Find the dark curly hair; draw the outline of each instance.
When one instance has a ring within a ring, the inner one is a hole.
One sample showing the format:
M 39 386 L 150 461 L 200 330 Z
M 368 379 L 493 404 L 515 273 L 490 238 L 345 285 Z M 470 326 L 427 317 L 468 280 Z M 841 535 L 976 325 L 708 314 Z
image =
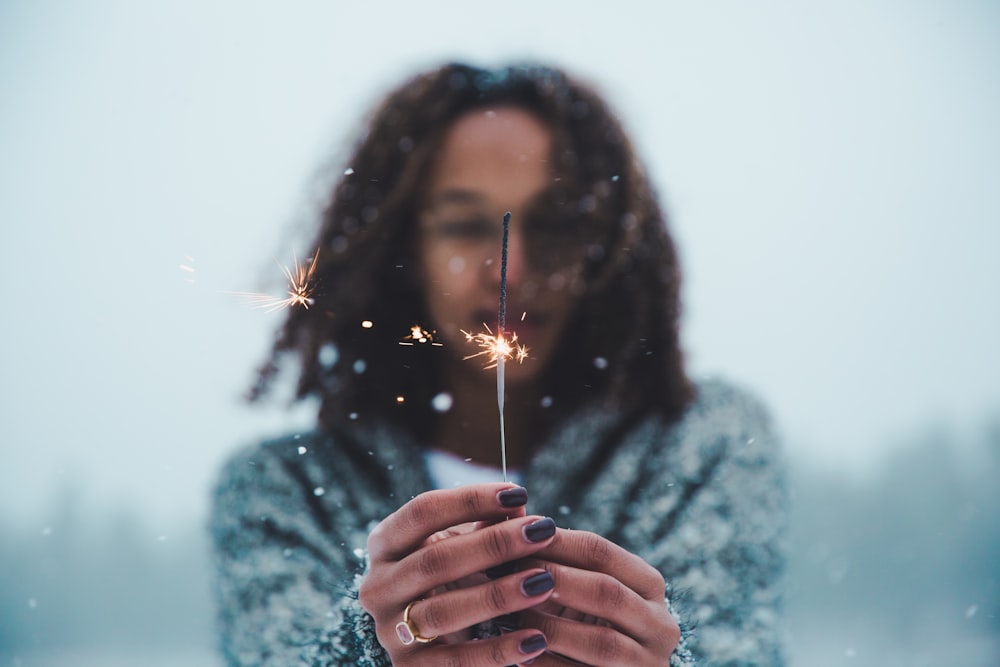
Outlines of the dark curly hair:
M 451 123 L 470 110 L 501 106 L 521 108 L 537 116 L 553 135 L 554 186 L 541 212 L 573 225 L 576 255 L 584 264 L 582 289 L 565 338 L 541 377 L 544 394 L 552 398 L 549 424 L 594 398 L 636 415 L 657 412 L 672 420 L 680 416 L 694 391 L 684 372 L 678 334 L 680 276 L 676 252 L 651 184 L 618 120 L 595 92 L 556 69 L 531 64 L 488 70 L 461 64 L 449 64 L 413 78 L 388 95 L 373 113 L 331 196 L 313 246 L 319 254 L 315 274 L 315 302 L 309 309 L 291 308 L 249 397 L 253 401 L 266 394 L 284 356 L 292 354 L 300 366 L 296 397 L 320 399 L 320 428 L 331 429 L 346 419 L 361 416 L 396 422 L 424 441 L 434 425 L 433 397 L 442 390 L 440 372 L 442 347 L 397 345 L 415 323 L 431 327 L 415 262 L 417 218 L 433 160 Z M 529 261 L 539 266 L 567 248 L 546 244 L 542 233 L 529 246 Z

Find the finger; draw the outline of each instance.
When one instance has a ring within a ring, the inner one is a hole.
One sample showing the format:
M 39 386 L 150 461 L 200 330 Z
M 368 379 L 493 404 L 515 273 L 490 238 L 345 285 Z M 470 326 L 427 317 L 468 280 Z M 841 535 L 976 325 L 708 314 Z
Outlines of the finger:
M 465 486 L 455 489 L 429 491 L 419 495 L 388 516 L 370 533 L 368 543 L 369 557 L 378 560 L 398 560 L 418 547 L 433 534 L 459 524 L 470 522 L 500 520 L 511 514 L 512 510 L 524 506 L 527 501 L 527 492 L 521 487 L 507 483 L 489 483 Z
M 547 646 L 546 637 L 535 630 L 520 630 L 498 637 L 456 645 L 436 643 L 425 645 L 414 644 L 409 646 L 404 659 L 399 661 L 394 658 L 393 664 L 446 665 L 461 665 L 465 667 L 503 667 L 507 665 L 522 664 L 543 654 Z
M 549 652 L 595 667 L 626 665 L 638 666 L 652 663 L 651 659 L 654 655 L 632 638 L 613 628 L 582 623 L 537 612 L 533 610 L 528 610 L 521 613 L 522 627 L 533 628 L 541 631 L 547 639 Z M 667 653 L 655 655 L 662 662 Z M 551 664 L 565 664 L 554 660 Z
M 476 624 L 532 607 L 545 601 L 551 594 L 554 583 L 553 576 L 541 568 L 467 588 L 443 592 L 415 603 L 410 609 L 409 617 L 422 636 L 435 636 L 458 632 Z
M 665 583 L 662 575 L 654 568 L 639 557 L 599 535 L 586 531 L 578 531 L 559 529 L 554 540 L 534 557 L 580 569 L 604 573 L 612 576 L 637 593 L 646 600 L 660 602 L 666 599 Z
M 552 575 L 555 587 L 552 602 L 567 608 L 571 614 L 560 614 L 567 622 L 588 619 L 603 619 L 644 646 L 654 646 L 666 636 L 676 624 L 662 600 L 657 603 L 650 602 L 612 576 L 599 572 L 583 570 L 559 564 L 550 563 L 545 568 Z
M 556 529 L 553 519 L 534 516 L 528 516 L 487 527 L 477 531 L 440 540 L 426 545 L 399 561 L 394 568 L 393 581 L 393 593 L 403 599 L 411 599 L 422 596 L 428 590 L 496 566 L 501 563 L 526 557 L 540 550 L 553 539 Z

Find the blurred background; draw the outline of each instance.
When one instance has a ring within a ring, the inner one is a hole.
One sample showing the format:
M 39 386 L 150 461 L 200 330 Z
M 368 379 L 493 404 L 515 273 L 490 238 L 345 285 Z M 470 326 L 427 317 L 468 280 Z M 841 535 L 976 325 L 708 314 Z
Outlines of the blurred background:
M 757 392 L 771 408 L 786 442 L 793 483 L 792 557 L 787 597 L 790 664 L 798 666 L 873 665 L 1000 666 L 1000 196 L 1000 3 L 985 1 L 775 2 L 501 2 L 497 3 L 180 0 L 173 2 L 0 0 L 0 282 L 6 294 L 0 341 L 0 667 L 162 665 L 217 667 L 205 528 L 209 490 L 221 460 L 241 444 L 308 426 L 311 410 L 245 406 L 240 400 L 281 316 L 247 308 L 222 290 L 282 290 L 278 267 L 306 246 L 308 227 L 364 112 L 392 85 L 423 67 L 458 58 L 485 65 L 535 58 L 566 66 L 605 93 L 632 132 L 664 198 L 686 269 L 684 341 L 695 375 L 723 375 Z

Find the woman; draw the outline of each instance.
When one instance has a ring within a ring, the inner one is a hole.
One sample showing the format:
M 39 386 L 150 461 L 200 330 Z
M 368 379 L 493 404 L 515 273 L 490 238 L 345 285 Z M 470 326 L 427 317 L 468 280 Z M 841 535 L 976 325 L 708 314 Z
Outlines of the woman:
M 679 277 L 676 255 L 650 183 L 617 120 L 595 93 L 555 69 L 516 66 L 494 71 L 450 64 L 404 83 L 377 108 L 326 208 L 315 244 L 318 253 L 310 308 L 292 308 L 252 396 L 262 397 L 285 354 L 299 362 L 298 397 L 319 399 L 318 430 L 254 447 L 233 457 L 222 473 L 212 518 L 224 652 L 232 665 L 513 665 L 681 665 L 703 660 L 714 665 L 780 665 L 777 614 L 784 498 L 780 464 L 766 416 L 753 399 L 720 382 L 690 383 L 684 373 L 678 337 Z M 528 347 L 527 359 L 506 362 L 506 461 L 519 484 L 501 482 L 497 382 L 465 337 L 496 325 L 500 282 L 506 285 L 507 336 Z M 501 261 L 502 218 L 510 211 L 507 263 Z

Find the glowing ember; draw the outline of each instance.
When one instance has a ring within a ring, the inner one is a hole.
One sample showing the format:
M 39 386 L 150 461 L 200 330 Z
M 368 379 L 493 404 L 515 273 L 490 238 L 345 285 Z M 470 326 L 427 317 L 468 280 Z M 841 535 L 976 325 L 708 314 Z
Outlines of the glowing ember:
M 410 330 L 409 334 L 399 341 L 399 345 L 412 346 L 417 343 L 424 344 L 430 343 L 433 346 L 442 346 L 443 344 L 434 340 L 434 336 L 437 332 L 428 331 L 417 325 L 413 325 Z
M 293 269 L 278 264 L 288 281 L 286 297 L 277 297 L 269 294 L 252 292 L 225 292 L 241 298 L 253 307 L 271 312 L 299 306 L 307 309 L 314 304 L 313 296 L 316 286 L 313 279 L 319 255 L 318 249 L 308 266 L 299 263 L 293 255 Z
M 517 334 L 512 332 L 509 340 L 501 334 L 494 334 L 488 326 L 483 324 L 487 331 L 475 334 L 462 330 L 468 342 L 477 344 L 480 348 L 480 352 L 464 357 L 466 360 L 478 357 L 486 357 L 486 364 L 485 368 L 490 369 L 497 368 L 500 360 L 513 360 L 521 363 L 528 355 L 528 349 L 517 342 Z

